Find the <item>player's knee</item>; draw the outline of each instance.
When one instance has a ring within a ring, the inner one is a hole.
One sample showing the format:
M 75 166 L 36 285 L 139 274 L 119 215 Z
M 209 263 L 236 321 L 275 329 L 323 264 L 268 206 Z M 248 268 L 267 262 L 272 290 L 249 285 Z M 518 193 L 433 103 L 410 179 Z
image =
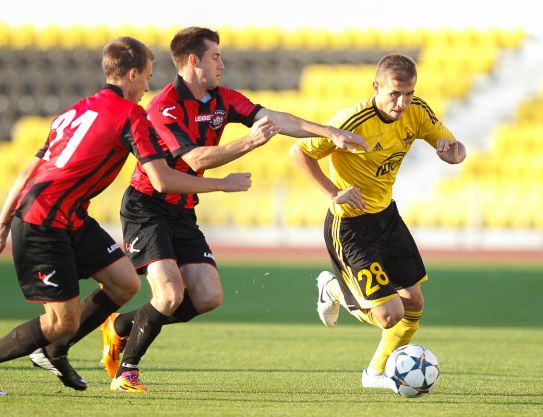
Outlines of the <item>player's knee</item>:
M 192 300 L 196 310 L 200 313 L 205 313 L 213 310 L 219 307 L 222 303 L 223 299 L 223 295 L 222 291 L 216 291 L 218 292 L 209 293 L 202 297 L 196 300 L 194 299 Z
M 385 314 L 378 317 L 378 320 L 380 324 L 383 329 L 388 329 L 394 326 L 401 320 L 403 316 L 403 312 L 399 313 L 400 312 L 390 312 L 392 313 Z
M 388 329 L 394 326 L 403 318 L 404 312 L 401 303 L 394 303 L 387 308 L 379 310 L 375 315 L 382 329 Z
M 183 291 L 170 291 L 164 298 L 163 296 L 162 303 L 163 305 L 166 310 L 172 312 L 176 310 L 181 304 L 183 300 Z
M 129 298 L 130 299 L 137 294 L 141 287 L 141 281 L 137 276 L 136 279 L 131 279 L 127 282 L 125 290 L 126 293 Z
M 372 309 L 372 314 L 378 322 L 380 327 L 384 329 L 388 329 L 394 326 L 403 318 L 404 314 L 404 307 L 400 298 L 398 297 L 394 297 L 381 306 L 374 309 Z
M 184 295 L 183 287 L 171 286 L 162 286 L 154 289 L 152 299 L 152 304 L 161 312 L 166 315 L 172 314 L 181 304 L 183 300 L 183 293 Z
M 102 290 L 117 304 L 121 306 L 125 304 L 135 296 L 141 287 L 141 282 L 138 276 L 135 274 L 133 275 L 127 275 L 118 279 L 112 279 L 102 282 Z
M 46 322 L 44 331 L 48 336 L 51 339 L 57 340 L 70 335 L 76 332 L 79 328 L 79 316 L 72 317 L 67 315 L 62 317 L 49 318 Z
M 120 302 L 118 303 L 122 305 L 126 303 L 135 296 L 141 287 L 141 282 L 138 276 L 133 277 L 129 278 L 123 280 L 121 285 L 115 287 L 115 298 Z
M 413 300 L 411 300 L 409 307 L 410 308 L 406 308 L 406 310 L 413 311 L 422 311 L 424 307 L 424 299 L 421 297 Z
M 80 324 L 79 320 L 75 320 L 69 319 L 71 320 L 66 321 L 63 326 L 62 328 L 63 332 L 63 336 L 70 335 L 76 332 L 79 328 Z

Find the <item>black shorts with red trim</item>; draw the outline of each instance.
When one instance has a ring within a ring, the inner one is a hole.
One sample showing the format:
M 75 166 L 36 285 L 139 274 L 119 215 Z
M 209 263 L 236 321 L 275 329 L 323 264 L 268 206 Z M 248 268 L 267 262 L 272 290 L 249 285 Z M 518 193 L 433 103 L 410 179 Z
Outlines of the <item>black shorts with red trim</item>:
M 99 271 L 105 268 L 124 256 L 123 252 L 111 236 L 91 217 L 87 217 L 82 227 L 75 231 L 37 225 L 26 222 L 15 216 L 11 225 L 13 258 L 20 286 L 25 297 L 29 301 L 65 301 L 79 295 L 79 280 L 89 278 Z
M 165 259 L 174 259 L 178 265 L 194 263 L 206 263 L 217 267 L 211 250 L 204 236 L 197 223 L 197 218 L 194 210 L 171 204 L 151 196 L 142 193 L 129 186 L 123 196 L 121 207 L 121 219 L 125 252 L 141 275 L 146 273 L 147 265 L 153 262 Z
M 325 219 L 324 234 L 325 242 L 339 283 L 348 306 L 353 309 L 363 309 L 379 306 L 397 294 L 397 289 L 410 287 L 427 279 L 425 267 L 415 242 L 397 209 L 394 201 L 387 208 L 380 212 L 347 218 L 334 217 L 329 211 Z

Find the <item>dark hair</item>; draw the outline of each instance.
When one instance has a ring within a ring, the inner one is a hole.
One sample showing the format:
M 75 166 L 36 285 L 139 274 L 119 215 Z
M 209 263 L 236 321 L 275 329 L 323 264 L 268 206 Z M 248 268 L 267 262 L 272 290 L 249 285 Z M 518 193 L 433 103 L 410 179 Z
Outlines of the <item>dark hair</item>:
M 402 81 L 408 81 L 417 76 L 417 72 L 416 65 L 413 59 L 406 55 L 395 53 L 385 55 L 378 63 L 376 71 L 376 81 L 382 80 L 391 77 L 395 80 Z
M 153 53 L 146 45 L 134 38 L 130 37 L 119 37 L 106 44 L 103 49 L 102 68 L 106 78 L 121 79 L 130 69 L 134 68 L 141 72 L 145 70 L 148 60 L 153 61 L 154 57 Z
M 176 33 L 170 44 L 170 51 L 173 62 L 176 68 L 178 69 L 186 64 L 189 55 L 192 54 L 196 55 L 201 60 L 206 50 L 206 46 L 203 40 L 208 40 L 217 44 L 220 44 L 220 38 L 218 33 L 207 28 L 197 27 L 187 27 Z

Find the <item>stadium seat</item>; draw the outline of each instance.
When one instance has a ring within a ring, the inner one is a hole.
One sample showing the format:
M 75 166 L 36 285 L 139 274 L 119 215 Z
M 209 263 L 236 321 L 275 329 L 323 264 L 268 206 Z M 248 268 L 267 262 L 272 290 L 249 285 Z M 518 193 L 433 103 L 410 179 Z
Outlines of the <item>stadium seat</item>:
M 287 111 L 310 120 L 325 122 L 337 111 L 371 95 L 375 64 L 386 50 L 406 51 L 418 61 L 419 83 L 416 94 L 426 99 L 440 119 L 446 115 L 451 100 L 461 100 L 469 94 L 478 75 L 491 73 L 495 68 L 500 51 L 519 47 L 527 35 L 521 30 L 458 30 L 400 29 L 382 30 L 377 28 L 332 30 L 316 28 L 302 28 L 286 31 L 273 27 L 219 27 L 226 70 L 223 80 L 226 85 L 242 90 L 254 102 L 273 109 Z M 30 148 L 33 153 L 42 144 L 53 116 L 83 96 L 94 93 L 102 84 L 100 57 L 102 46 L 114 36 L 131 35 L 138 37 L 151 46 L 156 56 L 155 68 L 151 88 L 158 89 L 174 78 L 175 72 L 167 48 L 171 38 L 181 27 L 131 26 L 110 27 L 105 25 L 63 27 L 52 25 L 41 28 L 0 24 L 0 139 L 11 139 L 10 143 L 0 144 L 3 158 L 7 161 L 1 169 L 3 190 L 10 184 L 24 162 Z M 420 201 L 405 210 L 407 220 L 421 226 L 460 228 L 483 224 L 492 227 L 542 227 L 541 215 L 527 208 L 518 208 L 528 220 L 511 220 L 510 209 L 493 209 L 499 195 L 497 183 L 513 173 L 524 181 L 542 176 L 543 161 L 535 155 L 543 155 L 543 128 L 539 122 L 543 101 L 539 96 L 518 108 L 518 123 L 497 128 L 494 149 L 469 156 L 458 177 L 444 182 L 429 201 Z M 321 226 L 323 213 L 306 207 L 326 207 L 327 201 L 300 173 L 287 156 L 294 139 L 278 136 L 265 146 L 223 167 L 208 171 L 208 175 L 223 176 L 232 171 L 249 171 L 253 173 L 253 188 L 249 193 L 237 195 L 218 193 L 201 197 L 211 202 L 200 206 L 199 215 L 203 223 L 266 227 L 276 223 L 294 226 Z M 113 184 L 91 207 L 99 220 L 118 223 L 118 202 L 129 180 L 135 161 L 131 159 Z M 243 137 L 249 130 L 244 126 L 230 125 L 225 131 L 223 143 Z M 527 190 L 519 189 L 516 198 L 527 199 Z M 141 103 L 145 107 L 154 93 L 147 93 Z M 541 200 L 529 195 L 530 204 L 540 204 Z M 508 152 L 508 165 L 502 164 L 504 152 Z M 41 115 L 45 118 L 27 117 L 16 120 L 25 115 Z M 259 210 L 248 210 L 252 203 L 258 205 Z M 437 204 L 440 215 L 433 215 Z

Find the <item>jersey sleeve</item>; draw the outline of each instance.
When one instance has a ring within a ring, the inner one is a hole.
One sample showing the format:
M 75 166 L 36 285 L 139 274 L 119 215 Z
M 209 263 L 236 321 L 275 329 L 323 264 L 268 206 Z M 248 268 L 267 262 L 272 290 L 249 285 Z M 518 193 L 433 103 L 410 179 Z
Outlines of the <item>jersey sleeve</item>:
M 227 100 L 229 105 L 228 122 L 241 123 L 248 127 L 252 127 L 256 115 L 262 107 L 261 105 L 252 103 L 248 98 L 238 91 L 233 89 L 228 89 L 224 88 L 224 95 Z
M 335 145 L 330 139 L 321 137 L 314 137 L 312 138 L 307 138 L 298 140 L 297 143 L 301 150 L 306 154 L 312 158 L 318 160 L 323 158 L 327 156 L 331 153 L 336 149 Z
M 164 154 L 158 142 L 155 131 L 146 116 L 145 110 L 139 106 L 134 106 L 122 129 L 121 136 L 121 141 L 128 150 L 133 153 L 140 163 L 142 164 L 155 159 L 164 158 Z
M 192 137 L 184 121 L 185 115 L 179 104 L 174 101 L 169 102 L 165 101 L 151 102 L 148 108 L 149 119 L 160 138 L 174 158 L 189 151 L 197 146 L 196 139 Z
M 420 113 L 421 122 L 419 131 L 417 137 L 423 139 L 435 148 L 437 145 L 437 139 L 444 139 L 452 141 L 456 140 L 453 134 L 449 130 L 436 116 L 428 104 L 420 98 L 416 98 L 423 105 L 418 106 Z

